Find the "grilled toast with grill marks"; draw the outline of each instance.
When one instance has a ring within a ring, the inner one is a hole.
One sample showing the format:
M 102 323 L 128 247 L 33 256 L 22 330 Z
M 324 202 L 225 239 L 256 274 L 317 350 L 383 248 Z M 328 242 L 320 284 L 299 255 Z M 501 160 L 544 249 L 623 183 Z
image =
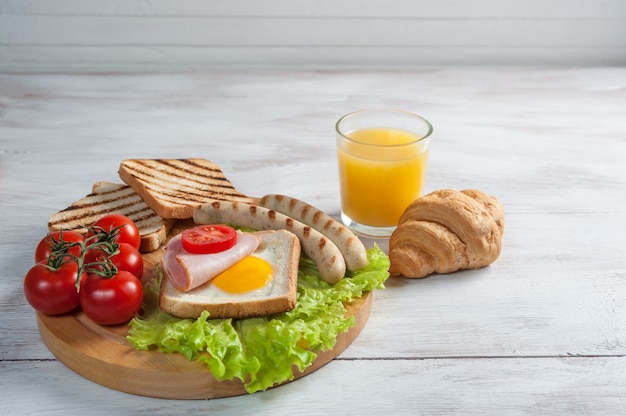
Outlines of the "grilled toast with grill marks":
M 150 252 L 159 248 L 166 239 L 168 233 L 176 220 L 162 218 L 144 202 L 140 196 L 128 185 L 108 182 L 97 182 L 92 187 L 92 192 L 84 197 L 73 203 L 68 207 L 52 215 L 48 223 L 48 228 L 50 232 L 62 229 L 85 233 L 88 227 L 102 216 L 111 213 L 117 213 L 125 215 L 135 222 L 140 232 L 141 238 L 140 252 Z
M 187 219 L 192 218 L 194 207 L 215 200 L 222 200 L 234 202 L 254 203 L 256 199 L 247 196 L 237 191 L 231 182 L 227 179 L 220 166 L 208 160 L 196 158 L 186 159 L 128 159 L 121 162 L 119 170 L 119 177 L 127 184 L 132 187 L 153 210 L 160 216 L 164 218 Z

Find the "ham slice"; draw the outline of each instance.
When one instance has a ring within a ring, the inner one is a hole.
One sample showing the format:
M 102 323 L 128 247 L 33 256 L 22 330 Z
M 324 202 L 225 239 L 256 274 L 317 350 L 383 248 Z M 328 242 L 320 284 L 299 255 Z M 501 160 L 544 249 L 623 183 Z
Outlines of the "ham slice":
M 254 234 L 238 233 L 237 238 L 237 243 L 229 249 L 218 253 L 206 254 L 191 254 L 183 248 L 180 234 L 172 238 L 164 249 L 163 260 L 163 266 L 166 270 L 172 284 L 179 291 L 186 292 L 208 282 L 222 272 L 254 252 L 259 246 L 259 239 Z

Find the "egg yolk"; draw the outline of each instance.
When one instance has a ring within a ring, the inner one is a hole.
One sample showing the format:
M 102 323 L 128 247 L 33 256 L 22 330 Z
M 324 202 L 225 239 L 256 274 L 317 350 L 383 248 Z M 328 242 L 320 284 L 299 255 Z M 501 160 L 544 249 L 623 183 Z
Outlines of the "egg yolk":
M 272 274 L 272 267 L 270 263 L 263 259 L 253 256 L 248 256 L 215 277 L 212 282 L 215 286 L 224 291 L 231 293 L 243 293 L 263 287 L 271 280 Z

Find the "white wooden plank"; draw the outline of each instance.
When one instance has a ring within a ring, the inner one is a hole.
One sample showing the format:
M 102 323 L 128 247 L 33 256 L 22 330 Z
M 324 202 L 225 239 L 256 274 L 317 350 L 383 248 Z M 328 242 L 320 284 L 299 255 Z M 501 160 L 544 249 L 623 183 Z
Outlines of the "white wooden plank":
M 282 19 L 274 18 L 220 18 L 210 17 L 161 19 L 153 17 L 112 17 L 34 16 L 2 15 L 0 19 L 0 43 L 7 45 L 107 46 L 124 45 L 132 46 L 149 45 L 154 47 L 165 46 L 260 46 L 334 46 L 379 47 L 418 46 L 437 47 L 441 46 L 510 47 L 589 47 L 595 45 L 610 47 L 623 47 L 626 37 L 626 27 L 621 20 L 606 20 L 599 26 L 596 20 L 579 19 L 575 24 L 565 20 L 485 19 L 460 20 L 452 19 L 425 20 L 366 18 L 336 19 L 326 18 L 315 19 L 299 18 Z
M 391 279 L 384 290 L 376 292 L 373 314 L 363 333 L 343 356 L 348 357 L 377 357 L 402 356 L 407 357 L 530 356 L 583 355 L 596 353 L 600 355 L 624 355 L 626 343 L 622 341 L 626 298 L 625 274 L 626 262 L 617 259 L 607 267 L 602 253 L 617 252 L 613 247 L 624 247 L 626 242 L 608 238 L 605 245 L 597 244 L 597 240 L 586 242 L 581 236 L 594 234 L 597 223 L 584 215 L 576 225 L 568 224 L 553 216 L 551 226 L 539 216 L 523 216 L 509 215 L 502 256 L 487 269 L 476 272 L 470 271 L 447 276 L 434 276 L 425 280 Z M 534 254 L 517 248 L 522 240 L 537 245 L 545 254 Z M 607 217 L 605 233 L 625 219 Z M 570 267 L 574 259 L 584 259 L 580 267 Z M 450 284 L 455 286 L 455 291 L 449 291 Z M 524 339 L 524 347 L 519 344 L 519 339 Z
M 536 47 L 427 47 L 317 47 L 313 46 L 275 47 L 239 47 L 139 46 L 14 46 L 0 45 L 0 72 L 115 72 L 200 71 L 224 69 L 365 69 L 387 69 L 420 68 L 438 66 L 543 66 L 549 67 L 610 66 L 626 66 L 626 47 L 556 47 L 552 48 Z
M 509 0 L 505 2 L 494 0 L 482 0 L 478 2 L 468 2 L 464 0 L 433 1 L 429 0 L 382 0 L 352 1 L 319 0 L 312 2 L 305 0 L 267 0 L 262 2 L 246 0 L 216 0 L 209 2 L 198 0 L 189 0 L 182 2 L 172 2 L 168 0 L 128 1 L 62 0 L 53 3 L 45 0 L 4 0 L 0 7 L 0 11 L 7 14 L 37 15 L 98 16 L 215 16 L 230 17 L 234 16 L 265 17 L 380 17 L 463 18 L 487 18 L 584 19 L 622 19 L 626 17 L 626 9 L 622 0 L 604 0 L 600 3 L 594 0 Z
M 431 65 L 624 65 L 626 60 L 626 7 L 622 0 L 605 0 L 599 3 L 593 0 L 510 1 L 482 0 L 478 2 L 412 0 L 322 1 L 317 2 L 276 0 L 254 2 L 249 0 L 172 2 L 160 0 L 125 2 L 109 2 L 62 0 L 53 3 L 39 0 L 4 0 L 0 5 L 0 71 L 61 70 L 104 70 L 127 71 L 148 69 L 181 70 L 227 67 L 285 68 L 310 67 L 328 67 L 343 68 L 368 66 L 374 68 Z
M 0 364 L 3 376 L 0 380 L 0 410 L 4 414 L 44 414 L 52 416 L 73 414 L 108 415 L 131 410 L 134 415 L 169 415 L 173 414 L 202 415 L 217 413 L 221 415 L 257 415 L 261 412 L 276 415 L 344 414 L 379 415 L 383 413 L 397 415 L 431 414 L 436 415 L 530 415 L 549 414 L 586 415 L 622 414 L 626 408 L 626 360 L 622 357 L 592 358 L 558 358 L 546 357 L 531 359 L 503 359 L 495 360 L 473 359 L 413 360 L 336 360 L 308 376 L 287 385 L 252 395 L 206 401 L 188 401 L 160 400 L 130 395 L 104 388 L 82 378 L 56 362 L 4 362 Z M 387 380 L 393 380 L 394 389 L 385 388 Z M 27 384 L 30 389 L 18 388 Z

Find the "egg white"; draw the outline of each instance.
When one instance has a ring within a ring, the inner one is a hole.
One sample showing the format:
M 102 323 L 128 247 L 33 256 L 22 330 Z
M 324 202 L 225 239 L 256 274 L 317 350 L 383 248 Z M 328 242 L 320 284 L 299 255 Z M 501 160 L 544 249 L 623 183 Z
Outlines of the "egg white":
M 217 287 L 210 281 L 188 292 L 189 295 L 196 295 L 217 300 L 223 300 L 225 301 L 264 298 L 275 296 L 284 296 L 287 292 L 285 288 L 286 284 L 281 286 L 277 272 L 280 261 L 284 261 L 282 254 L 275 245 L 266 244 L 268 245 L 262 245 L 251 255 L 265 260 L 271 265 L 272 269 L 271 279 L 265 286 L 242 293 L 233 293 L 225 291 Z

